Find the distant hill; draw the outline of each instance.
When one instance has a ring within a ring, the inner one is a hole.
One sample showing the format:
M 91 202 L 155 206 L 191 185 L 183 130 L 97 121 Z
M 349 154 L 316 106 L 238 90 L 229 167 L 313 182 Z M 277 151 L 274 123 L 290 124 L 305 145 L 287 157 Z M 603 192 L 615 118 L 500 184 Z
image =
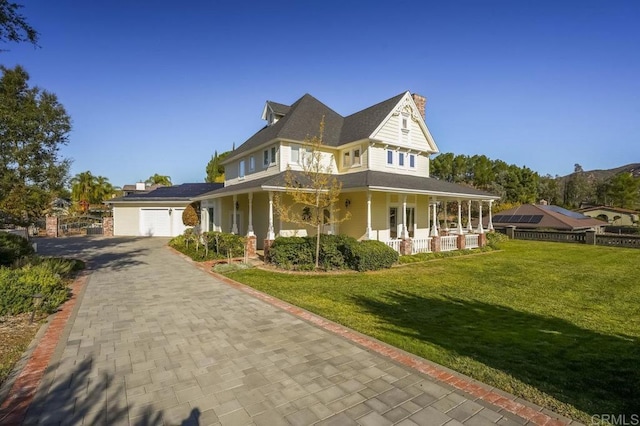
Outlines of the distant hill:
M 634 163 L 615 168 L 603 170 L 599 169 L 593 170 L 585 170 L 583 173 L 589 181 L 601 181 L 606 180 L 618 174 L 625 172 L 631 172 L 635 178 L 640 177 L 640 163 Z M 571 176 L 571 174 L 561 177 L 561 180 L 564 180 Z

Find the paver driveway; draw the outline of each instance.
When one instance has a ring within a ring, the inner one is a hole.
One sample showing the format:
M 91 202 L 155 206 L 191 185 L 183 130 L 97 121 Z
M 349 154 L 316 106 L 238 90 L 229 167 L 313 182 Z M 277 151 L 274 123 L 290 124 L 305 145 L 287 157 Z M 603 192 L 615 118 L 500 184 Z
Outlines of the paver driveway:
M 388 424 L 455 425 L 524 424 L 515 416 L 485 407 L 433 380 L 218 281 L 164 247 L 168 240 L 159 238 L 131 239 L 116 238 L 92 239 L 70 238 L 40 241 L 40 253 L 71 253 L 89 260 L 93 269 L 75 317 L 71 317 L 70 332 L 62 340 L 27 415 L 26 424 L 111 424 L 154 425 L 158 424 L 303 425 L 315 424 L 352 425 L 384 425 Z

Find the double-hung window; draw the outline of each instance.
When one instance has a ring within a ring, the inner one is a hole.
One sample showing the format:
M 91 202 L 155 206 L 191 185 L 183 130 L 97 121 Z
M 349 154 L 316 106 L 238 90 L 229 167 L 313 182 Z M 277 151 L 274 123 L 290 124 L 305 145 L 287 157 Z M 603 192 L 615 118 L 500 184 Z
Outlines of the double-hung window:
M 251 156 L 249 160 L 249 171 L 252 172 L 255 170 L 255 157 L 253 156 Z
M 394 159 L 394 154 L 393 150 L 389 149 L 388 151 L 387 149 L 387 165 L 393 165 Z
M 401 152 L 400 151 L 398 158 L 398 163 L 400 167 L 404 167 L 405 163 L 405 154 Z
M 410 168 L 414 168 L 416 167 L 415 162 L 415 156 L 414 154 L 410 154 L 409 157 L 409 166 Z
M 239 173 L 238 175 L 239 179 L 243 179 L 245 176 L 245 161 L 244 159 L 239 161 Z
M 268 167 L 270 163 L 269 158 L 269 150 L 264 150 L 263 153 L 263 165 L 264 167 Z
M 361 161 L 360 148 L 358 148 L 353 150 L 353 154 L 352 165 L 355 166 L 359 166 L 361 165 Z
M 271 164 L 275 164 L 276 162 L 276 157 L 277 149 L 274 145 L 272 148 L 271 146 L 271 153 L 270 162 Z
M 343 154 L 343 167 L 345 167 L 346 168 L 351 166 L 351 152 L 349 151 L 345 151 Z

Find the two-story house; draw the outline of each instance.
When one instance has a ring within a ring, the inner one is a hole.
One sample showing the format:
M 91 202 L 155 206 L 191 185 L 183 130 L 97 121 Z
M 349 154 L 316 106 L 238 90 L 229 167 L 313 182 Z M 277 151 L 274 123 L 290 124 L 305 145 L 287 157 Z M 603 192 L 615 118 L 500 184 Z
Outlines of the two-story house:
M 320 121 L 324 120 L 322 159 L 343 184 L 338 214 L 351 213 L 351 219 L 336 225 L 326 226 L 323 232 L 347 234 L 359 239 L 378 239 L 399 250 L 401 240 L 412 239 L 414 251 L 429 251 L 432 237 L 446 234 L 467 234 L 466 247 L 478 246 L 477 235 L 484 232 L 481 215 L 484 208 L 491 216 L 491 203 L 499 197 L 475 189 L 431 178 L 429 174 L 430 156 L 439 150 L 425 122 L 425 97 L 406 92 L 347 116 L 342 116 L 307 93 L 290 106 L 267 100 L 262 115 L 267 124 L 231 153 L 225 162 L 225 187 L 195 198 L 201 202 L 203 230 L 215 230 L 257 237 L 258 248 L 262 248 L 264 241 L 273 240 L 276 236 L 304 235 L 315 231 L 281 221 L 274 212 L 274 194 L 286 192 L 284 176 L 288 169 L 301 170 L 305 156 L 311 148 L 305 141 L 319 133 Z M 437 216 L 444 203 L 457 203 L 458 217 L 456 229 L 440 231 Z M 471 202 L 480 213 L 476 233 L 471 228 Z M 455 248 L 456 235 L 443 242 L 442 250 Z M 468 226 L 462 228 L 462 210 Z

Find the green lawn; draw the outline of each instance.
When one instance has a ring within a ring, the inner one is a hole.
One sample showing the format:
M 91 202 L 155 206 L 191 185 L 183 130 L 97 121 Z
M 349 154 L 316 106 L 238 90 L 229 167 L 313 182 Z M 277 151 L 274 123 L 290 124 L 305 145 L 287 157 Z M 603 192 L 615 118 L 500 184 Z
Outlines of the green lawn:
M 545 242 L 511 241 L 502 244 L 503 251 L 411 264 L 379 272 L 311 275 L 279 273 L 253 269 L 229 273 L 231 278 L 357 330 L 568 416 L 587 421 L 596 413 L 638 413 L 640 404 L 640 250 Z

